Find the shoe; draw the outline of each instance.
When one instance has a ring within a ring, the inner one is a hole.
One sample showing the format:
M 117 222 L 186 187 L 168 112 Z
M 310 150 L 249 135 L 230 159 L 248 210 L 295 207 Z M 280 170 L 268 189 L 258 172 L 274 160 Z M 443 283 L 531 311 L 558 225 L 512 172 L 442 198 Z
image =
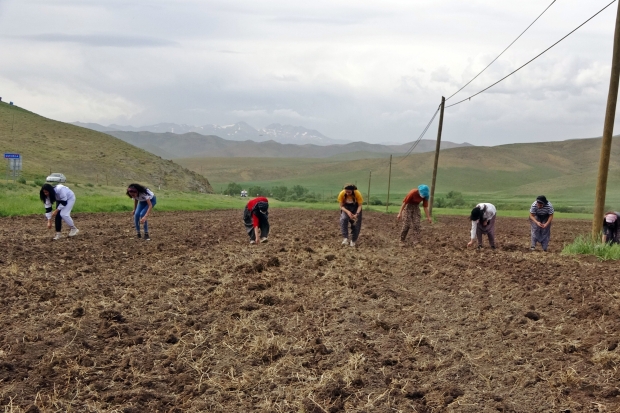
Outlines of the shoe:
M 266 237 L 262 237 L 260 240 L 261 244 L 262 243 L 268 242 L 268 238 Z
M 254 240 L 250 240 L 250 244 L 255 244 L 256 242 Z
M 62 234 L 58 232 L 54 237 L 53 240 L 58 240 L 62 238 Z
M 483 248 L 482 245 L 478 245 L 477 248 L 479 250 Z
M 496 250 L 496 247 L 495 246 L 491 246 L 491 248 L 492 250 Z
M 531 251 L 535 251 L 535 247 L 533 246 L 531 247 L 530 248 Z
M 137 239 L 141 239 L 142 238 L 141 233 L 137 233 L 136 237 Z
M 79 232 L 79 231 L 80 230 L 75 227 L 71 229 L 68 235 L 70 237 L 76 236 Z
M 351 247 L 355 247 L 356 243 L 353 241 L 351 241 L 350 244 Z
M 341 244 L 344 245 L 348 244 L 349 242 L 348 238 L 344 238 Z
M 144 236 L 144 240 L 146 241 L 150 241 L 151 240 L 149 234 L 145 232 Z

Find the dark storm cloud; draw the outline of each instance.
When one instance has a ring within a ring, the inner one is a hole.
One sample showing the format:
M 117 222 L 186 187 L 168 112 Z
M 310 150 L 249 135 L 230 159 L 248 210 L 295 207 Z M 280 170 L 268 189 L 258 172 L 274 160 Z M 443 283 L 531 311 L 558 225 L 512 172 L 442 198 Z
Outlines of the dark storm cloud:
M 104 34 L 80 35 L 60 33 L 41 33 L 43 34 L 12 36 L 10 38 L 36 42 L 61 43 L 73 43 L 96 47 L 111 47 L 134 48 L 159 47 L 174 47 L 180 45 L 177 42 L 164 39 L 150 37 L 128 36 Z

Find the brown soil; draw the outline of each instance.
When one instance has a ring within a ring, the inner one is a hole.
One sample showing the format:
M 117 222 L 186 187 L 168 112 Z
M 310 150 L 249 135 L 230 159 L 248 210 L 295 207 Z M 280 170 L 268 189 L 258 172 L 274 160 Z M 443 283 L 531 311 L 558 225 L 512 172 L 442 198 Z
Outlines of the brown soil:
M 336 212 L 274 209 L 271 213 L 272 231 L 268 244 L 249 246 L 239 211 L 157 213 L 150 219 L 152 242 L 136 241 L 128 214 L 75 214 L 80 235 L 53 243 L 42 216 L 0 219 L 0 326 L 0 406 L 7 412 L 97 411 L 136 412 L 398 412 L 611 412 L 620 410 L 619 265 L 559 255 L 562 245 L 590 229 L 587 221 L 554 221 L 550 253 L 529 252 L 529 226 L 526 220 L 498 218 L 498 251 L 465 249 L 470 228 L 466 218 L 440 218 L 438 224 L 423 226 L 423 244 L 417 248 L 399 248 L 395 216 L 367 212 L 358 248 L 341 246 Z

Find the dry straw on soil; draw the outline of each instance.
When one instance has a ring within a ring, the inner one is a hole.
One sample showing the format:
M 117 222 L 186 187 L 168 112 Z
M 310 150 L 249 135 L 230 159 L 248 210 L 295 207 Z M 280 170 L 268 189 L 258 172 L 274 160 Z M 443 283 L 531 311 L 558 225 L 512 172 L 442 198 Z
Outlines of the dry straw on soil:
M 0 258 L 0 324 L 0 406 L 7 412 L 68 411 L 101 412 L 339 412 L 477 412 L 618 411 L 620 407 L 618 330 L 619 308 L 619 268 L 614 264 L 559 255 L 563 243 L 588 230 L 588 222 L 554 221 L 551 253 L 529 252 L 529 225 L 522 219 L 498 219 L 498 251 L 465 249 L 470 227 L 465 218 L 443 218 L 431 227 L 424 224 L 422 248 L 399 248 L 398 227 L 393 216 L 367 213 L 358 248 L 341 247 L 337 212 L 276 210 L 271 213 L 272 229 L 269 243 L 251 247 L 247 242 L 239 210 L 196 213 L 156 213 L 150 221 L 152 242 L 134 240 L 129 214 L 77 214 L 80 236 L 52 244 L 41 217 L 1 218 L 0 241 L 8 249 Z

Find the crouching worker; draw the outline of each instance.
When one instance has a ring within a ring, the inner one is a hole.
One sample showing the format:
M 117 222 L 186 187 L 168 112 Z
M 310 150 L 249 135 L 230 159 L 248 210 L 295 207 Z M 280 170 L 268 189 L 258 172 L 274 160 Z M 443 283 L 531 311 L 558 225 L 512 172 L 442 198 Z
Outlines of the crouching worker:
M 412 229 L 413 241 L 414 246 L 420 242 L 421 236 L 421 214 L 419 204 L 422 203 L 426 217 L 429 223 L 433 223 L 429 213 L 428 205 L 430 194 L 430 188 L 426 185 L 419 185 L 418 187 L 411 190 L 403 200 L 401 207 L 397 216 L 397 220 L 403 218 L 403 222 L 400 237 L 400 243 L 401 247 L 406 247 L 406 236 L 410 229 Z
M 345 245 L 347 244 L 354 248 L 360 233 L 362 224 L 362 213 L 363 197 L 354 184 L 347 184 L 337 197 L 340 207 L 340 222 L 341 234 L 343 238 L 342 244 Z M 349 223 L 351 227 L 351 240 L 349 244 L 348 235 Z
M 52 224 L 52 218 L 55 217 L 55 226 L 56 234 L 53 239 L 57 240 L 61 238 L 62 221 L 64 220 L 70 228 L 69 236 L 72 237 L 78 234 L 79 230 L 75 226 L 70 214 L 76 200 L 74 192 L 64 185 L 58 184 L 55 187 L 49 184 L 44 184 L 40 191 L 40 200 L 44 203 L 46 212 L 45 215 L 47 219 L 47 228 L 51 230 Z M 56 209 L 52 208 L 54 203 L 56 203 Z
M 250 244 L 255 244 L 259 242 L 267 242 L 270 228 L 268 218 L 268 199 L 264 197 L 257 197 L 248 202 L 244 210 L 244 215 L 243 217 L 246 231 L 250 238 Z
M 620 220 L 620 213 L 611 211 L 604 214 L 603 226 L 602 243 L 615 244 L 620 243 L 620 236 L 619 232 Z
M 488 236 L 489 243 L 492 249 L 495 249 L 495 228 L 496 210 L 495 206 L 489 203 L 480 203 L 471 211 L 470 220 L 472 221 L 471 234 L 471 240 L 467 245 L 468 247 L 473 245 L 475 240 L 477 239 L 479 249 L 482 248 L 483 234 Z
M 141 239 L 141 224 L 143 224 L 144 230 L 144 241 L 150 241 L 150 238 L 147 219 L 157 202 L 155 194 L 149 189 L 137 183 L 133 183 L 128 186 L 126 193 L 134 202 L 134 207 L 132 212 L 135 228 L 137 232 L 136 238 Z

